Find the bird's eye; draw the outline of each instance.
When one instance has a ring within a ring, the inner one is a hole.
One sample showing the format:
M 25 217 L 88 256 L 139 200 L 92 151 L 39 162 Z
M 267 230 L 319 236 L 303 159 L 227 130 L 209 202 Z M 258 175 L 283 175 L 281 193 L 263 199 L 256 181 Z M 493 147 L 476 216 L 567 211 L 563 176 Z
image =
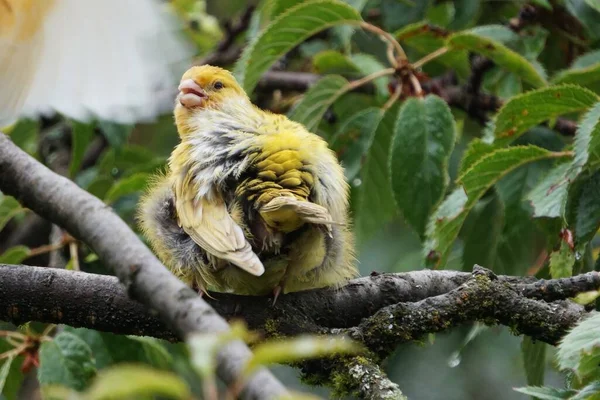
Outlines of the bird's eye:
M 222 82 L 218 81 L 216 82 L 215 82 L 213 86 L 215 88 L 213 89 L 219 90 L 223 88 L 224 86 Z

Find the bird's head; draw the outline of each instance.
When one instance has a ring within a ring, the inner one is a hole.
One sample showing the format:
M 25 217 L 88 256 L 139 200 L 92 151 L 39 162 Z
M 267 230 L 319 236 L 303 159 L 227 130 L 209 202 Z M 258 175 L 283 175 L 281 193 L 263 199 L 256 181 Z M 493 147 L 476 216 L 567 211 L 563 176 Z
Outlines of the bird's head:
M 205 109 L 207 108 L 220 109 L 225 101 L 237 98 L 247 99 L 247 95 L 230 72 L 221 68 L 209 65 L 192 67 L 184 73 L 179 86 L 179 94 L 177 98 L 177 108 L 181 107 L 188 110 Z

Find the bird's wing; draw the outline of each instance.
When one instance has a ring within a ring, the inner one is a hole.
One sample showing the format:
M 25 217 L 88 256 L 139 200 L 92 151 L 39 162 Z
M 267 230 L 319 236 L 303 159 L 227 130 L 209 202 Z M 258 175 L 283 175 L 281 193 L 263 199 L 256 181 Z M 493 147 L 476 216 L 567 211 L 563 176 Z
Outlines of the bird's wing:
M 264 274 L 264 266 L 252 249 L 241 228 L 232 218 L 223 199 L 215 190 L 210 197 L 197 198 L 197 192 L 190 176 L 187 174 L 181 178 L 175 181 L 175 205 L 181 227 L 204 250 L 217 257 L 228 261 L 246 271 L 256 276 Z
M 30 117 L 58 112 L 71 118 L 84 121 L 92 119 L 106 120 L 122 123 L 149 121 L 172 108 L 172 101 L 178 79 L 193 53 L 179 34 L 176 20 L 166 12 L 164 4 L 157 0 L 109 0 L 95 1 L 67 0 L 1 0 L 0 5 L 0 109 L 0 127 L 24 116 Z

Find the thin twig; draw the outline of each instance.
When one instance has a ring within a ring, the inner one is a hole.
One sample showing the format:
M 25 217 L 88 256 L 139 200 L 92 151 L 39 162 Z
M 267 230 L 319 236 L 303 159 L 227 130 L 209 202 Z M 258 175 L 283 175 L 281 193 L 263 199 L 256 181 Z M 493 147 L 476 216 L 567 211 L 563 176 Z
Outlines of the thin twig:
M 420 59 L 412 64 L 412 68 L 416 69 L 420 68 L 427 63 L 445 54 L 449 51 L 449 48 L 444 46 L 425 56 Z
M 390 97 L 382 107 L 382 111 L 386 111 L 398 100 L 402 93 L 402 88 L 403 84 L 400 80 L 397 84 L 396 88 L 393 93 Z
M 364 29 L 372 32 L 378 35 L 385 41 L 393 46 L 397 54 L 398 55 L 394 56 L 390 62 L 393 66 L 397 68 L 399 64 L 408 63 L 408 59 L 405 52 L 399 42 L 388 32 L 374 25 L 370 24 L 366 22 L 360 22 L 359 26 Z
M 353 90 L 378 78 L 385 76 L 394 74 L 396 70 L 393 68 L 388 68 L 386 69 L 380 70 L 364 77 L 360 79 L 350 82 L 347 86 L 348 90 Z

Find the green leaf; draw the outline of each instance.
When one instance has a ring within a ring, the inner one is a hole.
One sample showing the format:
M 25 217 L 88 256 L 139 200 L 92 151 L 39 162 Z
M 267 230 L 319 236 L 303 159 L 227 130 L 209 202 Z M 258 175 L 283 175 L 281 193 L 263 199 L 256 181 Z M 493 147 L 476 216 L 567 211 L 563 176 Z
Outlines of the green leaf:
M 9 248 L 0 255 L 0 264 L 19 264 L 23 261 L 28 258 L 31 251 L 28 247 L 20 245 Z
M 89 388 L 85 393 L 86 399 L 93 400 L 123 399 L 144 398 L 148 396 L 173 399 L 191 399 L 191 394 L 188 386 L 179 376 L 167 371 L 153 369 L 143 365 L 125 364 L 121 364 L 100 372 Z
M 395 105 L 386 111 L 376 130 L 372 143 L 367 153 L 365 163 L 361 171 L 361 184 L 358 190 L 358 206 L 355 213 L 355 230 L 357 238 L 357 243 L 362 243 L 397 215 L 397 209 L 390 183 L 390 173 L 387 163 L 390 151 L 390 147 L 398 114 L 399 106 Z
M 465 172 L 461 174 L 457 180 L 463 187 L 458 188 L 442 202 L 429 221 L 424 249 L 424 257 L 435 260 L 438 265 L 444 265 L 446 261 L 453 243 L 468 213 L 485 192 L 501 178 L 511 171 L 522 165 L 539 160 L 566 157 L 568 153 L 553 153 L 535 146 L 515 146 L 499 149 L 481 158 Z
M 344 24 L 356 24 L 362 20 L 360 13 L 350 6 L 342 2 L 334 0 L 309 0 L 290 8 L 279 16 L 246 47 L 235 68 L 235 73 L 240 83 L 247 93 L 252 92 L 262 74 L 268 70 L 279 58 L 306 39 L 322 30 Z
M 156 368 L 165 369 L 169 369 L 173 363 L 173 359 L 164 346 L 162 341 L 158 339 L 148 337 L 130 336 L 119 335 L 82 328 L 74 328 L 66 326 L 64 332 L 68 332 L 82 339 L 90 348 L 98 370 L 115 364 L 137 362 L 151 365 Z
M 558 165 L 551 170 L 527 196 L 527 200 L 529 200 L 534 210 L 534 217 L 562 218 L 565 214 L 565 208 L 567 200 L 570 180 L 569 176 L 572 169 L 571 163 L 567 162 Z
M 316 54 L 313 58 L 313 66 L 316 73 L 323 74 L 346 74 L 353 75 L 357 74 L 358 70 L 357 68 L 351 60 L 340 52 L 333 50 L 326 50 Z
M 596 381 L 587 385 L 583 388 L 574 396 L 569 399 L 571 400 L 597 400 L 600 398 L 599 393 L 600 395 L 600 382 Z
M 39 354 L 40 358 L 40 366 L 38 370 L 38 379 L 41 385 L 50 385 L 55 384 L 62 385 L 77 390 L 83 390 L 91 379 L 96 373 L 96 369 L 90 348 L 83 340 L 69 332 L 60 332 L 51 342 L 44 342 L 41 346 Z
M 556 84 L 567 83 L 576 84 L 584 87 L 590 85 L 590 84 L 600 80 L 600 63 L 598 63 L 582 68 L 572 68 L 558 72 L 551 80 L 552 84 Z
M 0 231 L 2 231 L 6 225 L 11 219 L 25 211 L 20 205 L 18 201 L 13 197 L 4 195 L 0 192 Z
M 419 235 L 423 236 L 428 218 L 431 212 L 443 197 L 449 181 L 448 170 L 448 161 L 456 139 L 456 128 L 453 116 L 447 104 L 440 98 L 432 94 L 423 99 L 417 98 L 411 98 L 405 101 L 399 112 L 391 147 L 390 160 L 391 181 L 395 199 L 404 217 Z
M 429 28 L 429 25 L 424 22 L 420 22 L 407 26 L 393 35 L 406 46 L 414 49 L 422 56 L 429 54 L 445 46 L 447 41 L 442 36 Z M 446 67 L 454 69 L 460 77 L 466 78 L 470 72 L 470 67 L 467 50 L 451 49 L 447 53 L 437 58 L 434 62 L 438 62 Z
M 454 0 L 455 8 L 455 15 L 453 20 L 448 27 L 452 30 L 456 30 L 463 29 L 473 24 L 476 18 L 479 13 L 481 5 L 481 1 L 465 0 Z
M 469 224 L 471 228 L 464 237 L 463 258 L 463 266 L 465 271 L 472 271 L 475 264 L 480 265 L 493 270 L 497 254 L 497 249 L 504 224 L 504 206 L 498 195 L 495 194 L 488 199 L 485 199 L 479 202 L 474 208 L 465 222 L 465 230 Z
M 348 81 L 343 77 L 336 75 L 328 75 L 321 79 L 311 87 L 304 95 L 301 101 L 293 108 L 289 114 L 289 118 L 304 125 L 309 131 L 313 131 L 318 125 L 326 111 L 333 103 L 333 102 L 348 90 Z
M 585 3 L 589 6 L 596 10 L 596 11 L 600 12 L 600 0 L 585 0 Z
M 71 121 L 72 135 L 72 139 L 71 160 L 69 168 L 69 176 L 74 177 L 79 170 L 86 150 L 94 134 L 94 130 L 95 128 L 93 124 L 86 124 L 73 120 Z
M 529 387 L 515 388 L 514 390 L 523 394 L 532 396 L 537 399 L 544 400 L 566 400 L 571 398 L 576 392 L 573 390 L 562 389 L 558 389 L 546 387 L 541 387 L 527 386 Z
M 122 149 L 126 144 L 133 129 L 133 126 L 129 125 L 123 125 L 111 122 L 105 121 L 101 121 L 98 123 L 98 127 L 106 138 L 111 147 L 118 151 Z
M 253 349 L 253 356 L 246 366 L 245 371 L 246 375 L 251 374 L 257 367 L 279 363 L 289 363 L 314 358 L 318 358 L 330 355 L 345 355 L 362 353 L 363 349 L 361 345 L 347 338 L 337 337 L 333 336 L 325 337 L 313 335 L 303 335 L 298 337 L 273 340 L 256 345 Z
M 498 181 L 495 186 L 495 190 L 504 204 L 504 225 L 496 252 L 496 259 L 493 266 L 494 272 L 498 274 L 519 275 L 524 275 L 529 268 L 534 265 L 540 253 L 546 246 L 546 237 L 538 224 L 532 223 L 530 207 L 524 199 L 525 195 L 531 190 L 549 168 L 552 160 L 544 160 L 529 164 L 512 171 Z M 556 229 L 552 231 L 553 237 L 556 237 Z
M 425 17 L 427 10 L 431 4 L 431 0 L 381 0 L 381 13 L 385 29 L 389 31 L 394 31 L 414 22 L 422 20 Z
M 502 107 L 496 116 L 490 133 L 494 136 L 488 138 L 502 145 L 514 140 L 530 128 L 550 119 L 564 114 L 581 111 L 590 107 L 599 100 L 598 96 L 591 91 L 575 85 L 559 85 L 528 92 L 513 98 Z
M 4 387 L 6 383 L 11 367 L 15 357 L 11 356 L 6 359 L 5 360 L 0 368 L 0 393 L 4 393 Z
M 559 346 L 556 357 L 561 370 L 569 369 L 574 371 L 582 382 L 591 374 L 595 373 L 600 359 L 600 313 L 594 313 L 574 327 L 562 340 Z
M 109 204 L 124 196 L 143 191 L 147 184 L 148 179 L 150 178 L 150 174 L 144 173 L 139 173 L 132 175 L 115 182 L 108 192 L 104 197 L 104 201 Z
M 600 171 L 596 171 L 591 177 L 585 179 L 581 184 L 581 190 L 576 193 L 569 201 L 569 208 L 573 209 L 575 220 L 570 222 L 573 226 L 575 241 L 578 244 L 586 243 L 592 239 L 600 226 Z
M 574 147 L 575 155 L 574 166 L 578 168 L 590 167 L 594 168 L 600 165 L 600 103 L 596 103 L 584 116 L 579 124 L 575 138 Z
M 460 49 L 465 49 L 479 53 L 492 60 L 498 65 L 518 75 L 525 81 L 536 87 L 546 86 L 546 82 L 545 78 L 529 61 L 519 54 L 511 50 L 500 42 L 481 35 L 472 30 L 455 33 L 448 40 L 448 45 Z
M 345 174 L 347 181 L 351 182 L 359 174 L 364 157 L 368 150 L 372 142 L 376 130 L 383 115 L 382 111 L 378 108 L 372 107 L 364 110 L 354 115 L 342 124 L 338 132 L 332 140 L 331 148 L 337 152 L 341 163 L 343 165 Z
M 467 171 L 471 166 L 477 162 L 482 158 L 498 149 L 498 147 L 484 142 L 477 138 L 470 141 L 461 161 L 459 171 L 459 175 Z
M 541 386 L 544 382 L 546 359 L 546 344 L 539 341 L 534 341 L 528 336 L 524 336 L 522 342 L 521 348 L 523 357 L 523 363 L 526 375 L 528 385 L 533 386 Z
M 568 11 L 577 18 L 579 24 L 583 25 L 586 29 L 588 36 L 594 39 L 598 39 L 600 36 L 600 27 L 598 15 L 598 11 L 587 4 L 585 0 L 571 0 L 560 3 L 565 5 Z
M 468 32 L 473 34 L 479 36 L 492 40 L 505 44 L 518 41 L 520 36 L 512 30 L 507 27 L 503 25 L 495 24 L 491 24 L 489 25 L 483 25 L 472 28 Z
M 38 121 L 27 119 L 20 119 L 7 133 L 15 145 L 32 155 L 38 152 L 38 145 L 39 125 Z
M 373 56 L 369 54 L 358 53 L 353 55 L 349 58 L 353 64 L 362 74 L 366 76 L 386 68 L 386 66 Z M 386 77 L 381 77 L 372 81 L 377 91 L 378 96 L 384 97 L 388 96 L 388 84 L 387 86 L 388 78 Z

